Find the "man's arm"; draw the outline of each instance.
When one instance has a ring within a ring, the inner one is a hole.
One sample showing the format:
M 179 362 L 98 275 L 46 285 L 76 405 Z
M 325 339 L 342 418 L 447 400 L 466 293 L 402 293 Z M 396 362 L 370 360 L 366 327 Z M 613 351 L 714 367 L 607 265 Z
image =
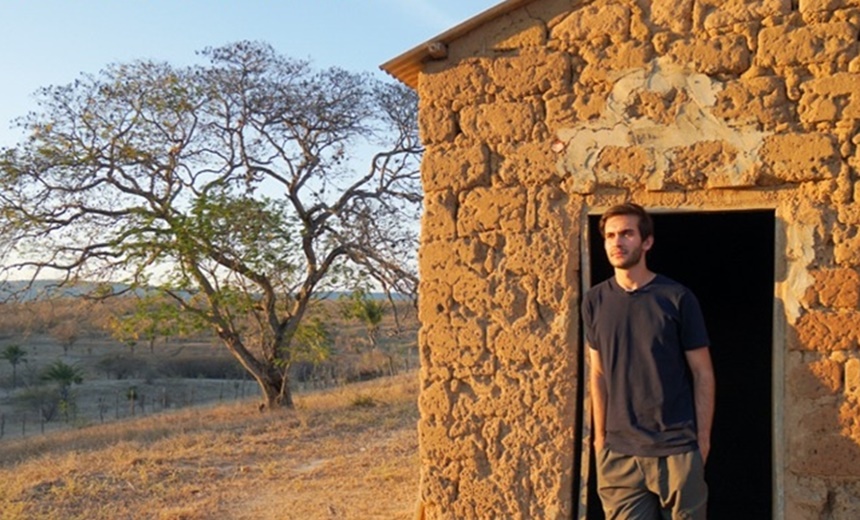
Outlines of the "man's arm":
M 715 378 L 708 346 L 692 350 L 686 351 L 686 358 L 692 374 L 697 426 L 697 440 L 703 460 L 706 461 L 710 450 L 711 442 L 711 432 L 715 403 Z
M 603 448 L 605 441 L 606 409 L 606 389 L 603 380 L 603 368 L 599 352 L 595 349 L 587 347 L 589 354 L 589 365 L 590 369 L 589 378 L 589 383 L 592 409 L 593 425 L 592 436 L 595 450 L 599 451 Z

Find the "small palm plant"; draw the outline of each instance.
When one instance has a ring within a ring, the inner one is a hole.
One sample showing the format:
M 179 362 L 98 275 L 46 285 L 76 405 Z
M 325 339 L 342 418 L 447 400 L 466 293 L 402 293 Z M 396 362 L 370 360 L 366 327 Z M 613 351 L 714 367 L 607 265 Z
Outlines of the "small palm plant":
M 19 346 L 20 345 L 9 345 L 0 353 L 0 357 L 8 361 L 12 366 L 12 385 L 15 389 L 17 385 L 17 365 L 22 362 L 26 362 L 26 351 Z
M 371 297 L 369 293 L 362 289 L 357 289 L 349 295 L 341 298 L 341 303 L 342 315 L 347 319 L 354 319 L 359 321 L 364 325 L 371 350 L 377 350 L 380 327 L 385 311 L 385 307 L 383 303 Z
M 83 373 L 80 368 L 70 365 L 58 360 L 46 368 L 42 375 L 42 381 L 53 382 L 58 385 L 58 392 L 60 400 L 59 404 L 64 413 L 66 420 L 68 420 L 68 411 L 74 409 L 74 403 L 70 388 L 74 384 L 81 384 L 83 381 Z

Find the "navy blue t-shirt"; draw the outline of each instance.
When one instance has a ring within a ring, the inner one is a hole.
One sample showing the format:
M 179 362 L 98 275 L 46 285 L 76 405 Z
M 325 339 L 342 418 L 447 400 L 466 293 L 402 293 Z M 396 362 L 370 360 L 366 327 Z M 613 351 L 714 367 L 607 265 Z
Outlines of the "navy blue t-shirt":
M 591 288 L 585 296 L 582 307 L 584 327 L 589 346 L 599 351 L 604 371 L 607 398 L 606 409 L 606 447 L 626 455 L 661 456 L 685 452 L 696 448 L 696 431 L 695 409 L 691 378 L 684 352 L 710 345 L 699 303 L 691 291 L 682 285 L 662 275 L 657 275 L 651 282 L 629 293 L 620 287 L 613 277 Z

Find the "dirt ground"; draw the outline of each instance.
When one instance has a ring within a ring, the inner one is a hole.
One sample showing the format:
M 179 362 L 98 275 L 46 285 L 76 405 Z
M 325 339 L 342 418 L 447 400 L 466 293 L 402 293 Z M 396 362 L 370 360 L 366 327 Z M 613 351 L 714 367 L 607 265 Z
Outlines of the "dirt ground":
M 178 378 L 145 368 L 183 360 L 193 363 L 230 360 L 224 347 L 207 340 L 172 340 L 151 350 L 139 344 L 132 354 L 126 346 L 104 337 L 81 338 L 66 353 L 51 335 L 11 336 L 0 331 L 0 349 L 15 343 L 26 351 L 26 362 L 17 365 L 17 384 L 13 385 L 11 364 L 0 361 L 0 520 L 90 520 L 153 519 L 162 520 L 245 519 L 406 519 L 414 516 L 417 499 L 419 464 L 416 426 L 418 381 L 415 369 L 390 377 L 326 389 L 296 387 L 294 409 L 259 413 L 259 388 L 239 373 L 236 379 Z M 49 422 L 40 421 L 38 409 L 22 404 L 21 394 L 46 384 L 39 378 L 45 367 L 57 361 L 76 367 L 84 375 L 81 383 L 72 386 L 75 407 L 67 420 L 61 413 Z M 130 359 L 134 374 L 120 379 L 104 369 L 103 359 L 114 356 Z M 343 326 L 338 341 L 349 341 L 362 331 Z M 415 342 L 406 335 L 390 341 Z M 131 387 L 139 399 L 127 399 Z
M 296 409 L 265 413 L 257 412 L 254 399 L 161 413 L 43 435 L 0 441 L 0 520 L 61 519 L 329 519 L 412 519 L 416 506 L 419 464 L 416 429 L 418 380 L 415 371 L 397 376 L 298 396 Z

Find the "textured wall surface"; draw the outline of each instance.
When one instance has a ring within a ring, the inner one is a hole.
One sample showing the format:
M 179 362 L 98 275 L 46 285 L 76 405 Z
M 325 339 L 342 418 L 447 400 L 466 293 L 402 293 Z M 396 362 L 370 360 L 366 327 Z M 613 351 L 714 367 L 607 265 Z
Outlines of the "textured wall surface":
M 580 234 L 587 212 L 629 199 L 647 206 L 693 210 L 772 208 L 783 231 L 777 245 L 777 345 L 786 366 L 774 369 L 785 380 L 777 431 L 786 449 L 779 461 L 786 519 L 855 518 L 860 508 L 860 267 L 860 136 L 860 0 L 538 0 L 484 25 L 450 45 L 448 59 L 428 63 L 420 77 L 420 128 L 427 150 L 422 168 L 426 199 L 422 225 L 420 313 L 422 362 L 419 430 L 422 462 L 421 511 L 426 518 L 568 518 L 572 514 L 575 449 L 579 339 L 577 302 L 581 291 Z

